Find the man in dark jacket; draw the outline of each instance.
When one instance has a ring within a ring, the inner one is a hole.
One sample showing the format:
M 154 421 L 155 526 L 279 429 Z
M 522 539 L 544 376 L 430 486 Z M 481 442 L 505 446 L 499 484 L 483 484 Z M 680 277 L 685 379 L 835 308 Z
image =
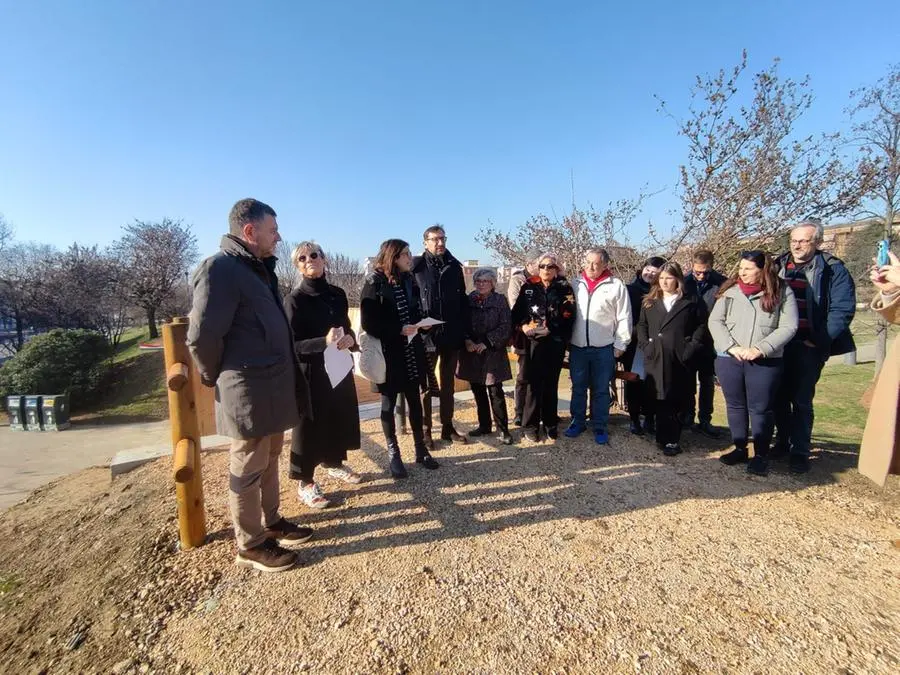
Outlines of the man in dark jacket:
M 797 333 L 784 350 L 784 371 L 776 402 L 776 418 L 777 432 L 774 450 L 776 455 L 789 454 L 789 468 L 793 473 L 808 472 L 811 437 L 814 418 L 813 401 L 816 385 L 828 356 L 853 352 L 855 345 L 849 327 L 855 313 L 855 285 L 849 272 L 838 258 L 819 250 L 823 240 L 824 228 L 818 219 L 808 218 L 792 229 L 790 235 L 790 251 L 779 257 L 779 275 L 794 292 L 798 307 L 799 320 Z
M 456 431 L 453 425 L 455 375 L 460 351 L 463 347 L 468 319 L 469 308 L 462 265 L 446 248 L 447 239 L 444 228 L 438 224 L 425 229 L 424 236 L 425 252 L 414 258 L 411 269 L 420 290 L 423 310 L 429 317 L 445 322 L 433 328 L 427 335 L 428 348 L 427 354 L 432 375 L 428 381 L 433 381 L 434 368 L 440 360 L 439 387 L 441 430 L 441 440 L 466 444 L 467 438 Z M 430 386 L 423 396 L 423 407 L 426 445 L 433 451 L 432 429 L 432 392 Z
M 683 423 L 688 426 L 692 425 L 696 411 L 698 420 L 695 430 L 711 438 L 718 438 L 720 433 L 711 425 L 715 387 L 715 351 L 710 342 L 707 349 L 697 356 L 695 363 L 696 367 L 695 382 L 699 378 L 699 396 L 696 392 L 692 395 Z M 712 252 L 705 249 L 695 251 L 692 260 L 692 270 L 685 278 L 684 291 L 686 295 L 694 295 L 706 305 L 707 315 L 711 312 L 719 289 L 726 280 L 724 276 L 713 269 L 714 257 Z
M 290 325 L 285 314 L 275 274 L 275 247 L 280 238 L 274 209 L 256 199 L 244 199 L 234 204 L 229 217 L 230 232 L 222 238 L 219 252 L 203 261 L 193 276 L 193 300 L 187 343 L 203 384 L 216 389 L 216 415 L 218 432 L 232 438 L 230 453 L 229 509 L 235 530 L 238 564 L 268 572 L 284 571 L 296 564 L 296 553 L 283 548 L 305 542 L 312 534 L 312 530 L 292 524 L 279 515 L 279 456 L 282 450 L 284 431 L 298 424 L 300 415 L 308 410 L 308 389 L 296 366 Z

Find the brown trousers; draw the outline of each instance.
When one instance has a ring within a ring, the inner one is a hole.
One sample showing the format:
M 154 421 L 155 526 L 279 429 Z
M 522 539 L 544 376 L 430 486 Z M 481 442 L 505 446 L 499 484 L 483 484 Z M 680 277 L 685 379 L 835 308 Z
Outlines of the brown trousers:
M 246 439 L 232 439 L 229 458 L 230 474 L 228 506 L 234 527 L 237 546 L 241 550 L 256 547 L 265 541 L 264 530 L 279 521 L 280 490 L 279 481 L 279 456 L 282 449 L 284 432 L 258 438 Z

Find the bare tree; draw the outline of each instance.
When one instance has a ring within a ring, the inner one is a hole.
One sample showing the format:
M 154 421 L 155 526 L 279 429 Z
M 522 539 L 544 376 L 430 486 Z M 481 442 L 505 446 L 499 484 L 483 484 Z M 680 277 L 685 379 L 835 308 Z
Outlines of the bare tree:
M 290 242 L 283 239 L 277 243 L 275 253 L 277 260 L 275 268 L 275 273 L 278 279 L 279 291 L 282 297 L 286 297 L 300 280 L 299 272 L 293 264 L 291 260 L 291 254 L 296 246 L 297 242 Z
M 865 86 L 850 93 L 853 103 L 849 111 L 853 124 L 853 144 L 858 146 L 860 154 L 859 171 L 872 176 L 867 196 L 873 207 L 867 212 L 878 224 L 880 237 L 891 242 L 896 239 L 893 228 L 900 213 L 900 63 L 892 66 L 887 74 L 871 86 Z M 887 324 L 879 315 L 876 325 L 876 376 L 879 371 L 886 355 L 887 335 Z
M 604 246 L 611 254 L 613 271 L 620 275 L 632 272 L 643 257 L 642 250 L 630 244 L 627 228 L 638 214 L 645 200 L 651 195 L 642 190 L 638 197 L 609 203 L 605 209 L 598 210 L 591 206 L 587 212 L 573 207 L 572 212 L 559 220 L 550 218 L 543 214 L 538 214 L 509 232 L 501 230 L 490 223 L 479 232 L 477 238 L 493 255 L 498 261 L 505 264 L 524 265 L 529 251 L 536 249 L 557 253 L 568 275 L 575 275 L 581 268 L 585 252 L 592 247 Z
M 0 253 L 12 242 L 14 233 L 12 227 L 1 213 L 0 216 Z
M 337 252 L 329 252 L 325 255 L 327 262 L 327 275 L 329 282 L 343 289 L 347 296 L 349 307 L 358 307 L 360 302 L 360 293 L 364 278 L 364 266 L 359 260 Z
M 847 170 L 836 152 L 837 136 L 797 136 L 796 123 L 814 102 L 808 78 L 798 81 L 780 78 L 777 58 L 770 67 L 752 76 L 752 97 L 745 90 L 747 52 L 732 70 L 696 78 L 686 116 L 678 118 L 661 99 L 660 111 L 676 122 L 678 132 L 688 143 L 687 163 L 680 168 L 681 224 L 669 233 L 650 228 L 655 243 L 672 257 L 701 245 L 712 250 L 726 266 L 736 259 L 741 248 L 770 243 L 785 226 L 811 214 L 826 218 L 851 212 L 859 204 L 868 177 L 855 170 Z
M 151 338 L 158 337 L 157 313 L 161 306 L 172 294 L 176 286 L 183 278 L 185 273 L 198 258 L 197 242 L 189 226 L 165 217 L 161 222 L 136 221 L 132 224 L 124 226 L 125 235 L 114 244 L 114 251 L 125 267 L 126 277 L 122 290 L 129 295 L 133 302 L 144 311 Z
M 27 333 L 38 327 L 46 327 L 49 321 L 54 285 L 49 281 L 58 252 L 51 246 L 32 243 L 14 243 L 5 247 L 0 254 L 0 313 L 11 326 L 11 331 L 0 331 L 1 348 L 8 353 L 14 353 L 22 348 Z

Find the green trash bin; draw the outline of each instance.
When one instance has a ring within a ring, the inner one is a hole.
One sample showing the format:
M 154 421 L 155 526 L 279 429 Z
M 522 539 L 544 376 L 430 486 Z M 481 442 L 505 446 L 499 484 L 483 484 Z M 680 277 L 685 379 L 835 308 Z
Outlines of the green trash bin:
M 41 396 L 25 396 L 25 412 L 26 426 L 28 431 L 42 431 L 41 406 Z
M 42 395 L 42 428 L 46 431 L 60 431 L 70 427 L 70 416 L 68 396 L 65 394 L 57 395 Z
M 9 423 L 12 430 L 20 431 L 26 429 L 25 402 L 25 397 L 20 395 L 8 396 L 6 400 Z

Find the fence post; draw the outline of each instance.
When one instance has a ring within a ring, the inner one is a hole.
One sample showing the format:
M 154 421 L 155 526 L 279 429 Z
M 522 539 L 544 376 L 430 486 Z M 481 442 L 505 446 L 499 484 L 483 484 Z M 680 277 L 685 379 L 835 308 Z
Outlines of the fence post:
M 173 475 L 176 485 L 176 497 L 181 548 L 186 549 L 202 545 L 206 537 L 206 529 L 200 451 L 200 428 L 195 399 L 193 379 L 197 375 L 191 365 L 191 357 L 186 343 L 188 323 L 187 317 L 176 317 L 169 323 L 164 324 L 162 328 L 170 425 L 173 451 Z

